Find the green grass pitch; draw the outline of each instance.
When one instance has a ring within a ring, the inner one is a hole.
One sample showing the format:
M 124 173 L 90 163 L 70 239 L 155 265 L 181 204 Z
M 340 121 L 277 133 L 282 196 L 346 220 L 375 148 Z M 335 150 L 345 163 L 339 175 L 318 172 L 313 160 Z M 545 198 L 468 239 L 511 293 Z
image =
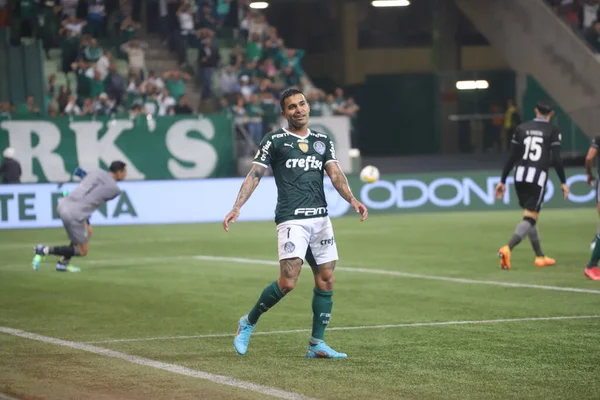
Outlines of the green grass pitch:
M 575 210 L 543 210 L 539 224 L 543 250 L 558 261 L 557 267 L 534 268 L 531 246 L 526 240 L 513 252 L 513 270 L 501 271 L 495 251 L 508 240 L 521 216 L 520 211 L 412 214 L 372 217 L 360 224 L 358 217 L 333 220 L 340 257 L 330 328 L 361 327 L 355 330 L 330 330 L 325 339 L 334 349 L 348 353 L 348 360 L 307 360 L 304 355 L 309 335 L 306 331 L 253 336 L 247 355 L 238 357 L 232 344 L 238 318 L 249 310 L 264 287 L 278 277 L 275 228 L 273 223 L 236 223 L 228 234 L 217 224 L 167 226 L 95 227 L 88 258 L 75 261 L 82 273 L 56 273 L 52 257 L 35 273 L 30 266 L 33 243 L 63 244 L 66 234 L 59 229 L 0 231 L 0 326 L 74 342 L 93 342 L 123 339 L 210 335 L 218 336 L 104 343 L 93 343 L 103 348 L 320 399 L 493 399 L 522 398 L 551 399 L 591 399 L 600 397 L 600 319 L 595 318 L 453 324 L 457 321 L 476 321 L 600 315 L 600 283 L 586 280 L 582 270 L 590 255 L 589 244 L 596 230 L 597 212 L 592 208 Z M 270 397 L 258 393 L 54 344 L 0 333 L 0 392 L 24 399 L 255 399 Z M 261 318 L 255 332 L 311 329 L 312 274 L 308 268 L 302 272 L 297 288 Z M 507 287 L 497 283 L 522 283 L 541 287 Z M 548 286 L 590 290 L 581 292 L 553 290 Z M 268 264 L 244 259 L 271 260 Z M 447 322 L 451 324 L 426 325 L 433 322 Z M 382 328 L 378 325 L 410 325 Z

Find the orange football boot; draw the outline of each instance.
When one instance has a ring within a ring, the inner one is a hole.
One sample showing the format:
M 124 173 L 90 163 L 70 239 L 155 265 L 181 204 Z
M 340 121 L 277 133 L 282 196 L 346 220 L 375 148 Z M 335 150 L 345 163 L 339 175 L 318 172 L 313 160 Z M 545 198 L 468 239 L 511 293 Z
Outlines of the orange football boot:
M 500 259 L 500 267 L 505 270 L 507 270 L 511 269 L 511 260 L 510 262 L 511 255 L 511 251 L 508 245 L 504 246 L 498 250 L 498 256 Z
M 592 280 L 600 281 L 600 271 L 597 266 L 596 267 L 588 268 L 586 266 L 584 273 L 584 275 L 588 278 Z
M 542 256 L 540 257 L 536 257 L 534 263 L 536 267 L 544 267 L 553 266 L 556 264 L 556 260 L 550 257 L 546 256 Z

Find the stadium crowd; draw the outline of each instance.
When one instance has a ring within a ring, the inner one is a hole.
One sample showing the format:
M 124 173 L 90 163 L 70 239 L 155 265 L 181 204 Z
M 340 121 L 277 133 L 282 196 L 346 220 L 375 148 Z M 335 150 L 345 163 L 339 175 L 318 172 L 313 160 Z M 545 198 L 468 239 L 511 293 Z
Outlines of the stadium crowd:
M 36 38 L 42 41 L 48 58 L 52 49 L 60 48 L 60 72 L 66 76 L 66 84 L 57 86 L 57 74 L 47 76 L 45 104 L 35 104 L 34 96 L 29 96 L 24 104 L 0 103 L 0 118 L 36 116 L 109 116 L 149 114 L 159 116 L 195 113 L 186 96 L 185 83 L 193 79 L 198 85 L 203 100 L 214 100 L 218 112 L 226 112 L 233 116 L 239 130 L 245 131 L 255 144 L 259 142 L 264 132 L 276 125 L 279 117 L 279 94 L 284 88 L 297 87 L 305 90 L 311 103 L 313 116 L 348 115 L 354 123 L 359 107 L 352 97 L 346 98 L 341 87 L 330 94 L 314 87 L 302 68 L 303 50 L 286 47 L 276 28 L 268 24 L 264 14 L 249 7 L 249 0 L 159 0 L 160 34 L 162 41 L 177 57 L 179 69 L 156 72 L 146 66 L 147 43 L 139 39 L 140 23 L 134 20 L 131 2 L 122 0 L 111 8 L 108 0 L 28 0 L 24 1 L 0 0 L 2 26 L 11 31 L 12 42 L 16 45 L 27 38 Z M 232 28 L 233 40 L 225 44 L 221 32 Z M 232 48 L 227 59 L 221 59 L 220 49 L 228 44 Z M 198 50 L 196 64 L 187 58 L 190 48 Z M 118 59 L 127 60 L 127 70 L 119 70 Z
M 555 11 L 573 30 L 585 40 L 596 53 L 600 53 L 600 0 L 546 0 Z

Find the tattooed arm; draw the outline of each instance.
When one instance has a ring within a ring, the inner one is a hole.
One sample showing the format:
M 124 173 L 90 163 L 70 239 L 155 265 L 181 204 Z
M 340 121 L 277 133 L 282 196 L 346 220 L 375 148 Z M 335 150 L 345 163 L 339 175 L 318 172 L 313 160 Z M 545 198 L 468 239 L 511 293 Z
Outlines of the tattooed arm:
M 253 164 L 251 169 L 243 182 L 232 210 L 227 214 L 223 222 L 224 231 L 229 231 L 229 223 L 235 223 L 235 222 L 239 216 L 241 208 L 247 201 L 250 197 L 258 185 L 261 178 L 265 175 L 266 168 L 257 164 Z
M 350 188 L 346 177 L 344 173 L 341 169 L 338 162 L 329 162 L 325 167 L 325 169 L 330 178 L 333 185 L 338 192 L 352 207 L 357 213 L 361 214 L 361 221 L 364 221 L 368 215 L 368 211 L 366 207 L 354 197 Z

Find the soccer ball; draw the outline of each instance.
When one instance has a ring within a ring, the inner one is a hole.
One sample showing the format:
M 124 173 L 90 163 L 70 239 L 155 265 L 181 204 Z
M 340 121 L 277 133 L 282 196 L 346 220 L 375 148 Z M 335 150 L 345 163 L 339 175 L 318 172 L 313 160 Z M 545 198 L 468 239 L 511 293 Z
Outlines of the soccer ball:
M 375 182 L 379 179 L 380 175 L 380 173 L 377 167 L 369 165 L 370 166 L 365 166 L 362 170 L 360 174 L 360 178 L 363 182 L 367 183 L 371 183 Z

